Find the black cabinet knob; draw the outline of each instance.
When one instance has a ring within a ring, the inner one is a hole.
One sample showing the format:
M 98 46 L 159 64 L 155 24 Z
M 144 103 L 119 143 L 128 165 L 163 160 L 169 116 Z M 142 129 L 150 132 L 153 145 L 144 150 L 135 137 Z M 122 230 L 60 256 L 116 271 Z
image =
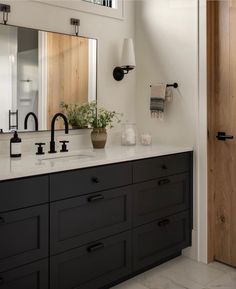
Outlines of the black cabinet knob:
M 4 283 L 4 278 L 0 277 L 0 285 L 3 285 Z
M 97 177 L 92 177 L 92 182 L 98 184 L 100 181 Z
M 160 167 L 164 170 L 167 170 L 167 166 L 164 164 Z
M 43 146 L 47 144 L 45 143 L 36 143 L 34 144 L 38 146 L 38 148 L 36 154 L 37 155 L 44 155 L 45 154 L 43 150 Z
M 69 141 L 62 140 L 64 141 L 59 141 L 62 145 L 62 147 L 60 151 L 61 152 L 68 152 L 67 143 L 68 145 Z

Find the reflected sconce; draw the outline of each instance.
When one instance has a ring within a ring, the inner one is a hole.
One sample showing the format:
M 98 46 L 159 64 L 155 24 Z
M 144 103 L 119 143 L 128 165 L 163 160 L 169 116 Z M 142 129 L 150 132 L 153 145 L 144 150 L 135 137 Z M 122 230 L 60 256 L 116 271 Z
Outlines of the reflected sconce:
M 135 57 L 133 41 L 131 38 L 124 40 L 122 55 L 121 64 L 123 64 L 119 67 L 115 67 L 113 71 L 113 76 L 115 80 L 120 81 L 124 78 L 124 75 L 129 73 L 129 71 L 134 69 L 136 65 L 135 61 Z

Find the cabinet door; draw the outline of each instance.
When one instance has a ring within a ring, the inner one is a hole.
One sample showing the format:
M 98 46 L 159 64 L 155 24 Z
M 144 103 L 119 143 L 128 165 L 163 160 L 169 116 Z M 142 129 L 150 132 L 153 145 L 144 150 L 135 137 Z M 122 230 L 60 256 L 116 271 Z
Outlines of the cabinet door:
M 118 235 L 92 243 L 86 246 L 76 249 L 51 257 L 50 267 L 51 265 L 51 289 L 97 289 L 109 284 L 131 273 L 131 254 L 130 233 L 123 233 Z
M 50 190 L 51 200 L 53 201 L 62 199 L 66 199 L 70 197 L 74 197 L 83 195 L 104 190 L 111 189 L 123 186 L 130 185 L 132 182 L 132 168 L 131 163 L 124 163 L 120 164 L 116 164 L 96 167 L 61 173 L 50 175 Z
M 189 222 L 189 211 L 179 214 L 156 221 L 150 224 L 144 225 L 138 228 L 133 231 L 133 240 L 134 244 L 133 251 L 133 262 L 134 270 L 139 270 L 148 266 L 154 264 L 163 259 L 181 251 L 184 247 L 185 248 L 191 244 Z
M 48 185 L 48 176 L 41 176 L 37 177 L 33 177 L 21 179 L 0 182 L 0 212 L 4 212 L 12 210 L 19 209 L 26 207 L 29 207 L 35 205 L 39 205 L 48 202 L 49 198 Z
M 134 193 L 133 195 L 134 201 L 134 225 L 137 226 L 141 224 L 152 222 L 152 221 L 162 217 L 178 213 L 187 209 L 190 207 L 190 197 L 189 174 L 181 174 L 178 175 L 162 178 L 152 181 L 146 182 L 139 184 L 135 185 L 133 189 Z
M 16 269 L 0 273 L 0 288 L 3 289 L 48 289 L 48 260 L 46 259 L 47 260 L 40 261 L 23 266 Z
M 51 254 L 56 254 L 63 251 L 83 245 L 91 241 L 113 235 L 130 228 L 131 224 L 131 187 L 123 187 L 123 188 L 92 194 L 76 198 L 56 202 L 51 204 L 51 231 Z
M 0 272 L 31 262 L 35 261 L 41 258 L 47 257 L 48 253 L 48 204 L 40 206 L 24 209 L 2 214 L 0 214 Z

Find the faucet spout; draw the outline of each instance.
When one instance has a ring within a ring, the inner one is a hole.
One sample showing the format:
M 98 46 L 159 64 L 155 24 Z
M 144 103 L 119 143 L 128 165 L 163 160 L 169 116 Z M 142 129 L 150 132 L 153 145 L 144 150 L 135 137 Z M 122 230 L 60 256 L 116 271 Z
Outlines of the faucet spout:
M 38 131 L 38 119 L 35 113 L 33 112 L 29 112 L 26 116 L 24 122 L 24 129 L 27 130 L 28 128 L 28 118 L 31 116 L 33 116 L 35 123 L 35 131 Z
M 65 115 L 61 113 L 56 113 L 58 114 L 55 114 L 52 120 L 51 125 L 51 134 L 50 149 L 49 153 L 56 153 L 55 144 L 55 124 L 58 117 L 60 117 L 64 120 L 65 130 L 65 134 L 68 134 L 69 132 L 69 126 L 68 121 Z

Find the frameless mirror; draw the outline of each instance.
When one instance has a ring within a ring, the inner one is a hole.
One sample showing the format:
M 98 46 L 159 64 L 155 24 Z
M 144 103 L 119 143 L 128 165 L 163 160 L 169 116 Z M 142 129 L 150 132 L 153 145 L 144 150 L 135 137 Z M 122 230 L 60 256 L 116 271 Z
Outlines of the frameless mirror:
M 35 123 L 34 118 L 37 117 L 38 123 L 38 130 L 46 130 L 50 129 L 51 119 L 55 113 L 62 111 L 61 104 L 78 105 L 92 101 L 96 101 L 97 81 L 97 40 L 88 38 L 42 31 L 26 28 L 3 25 L 0 25 L 0 132 L 8 132 L 14 130 L 25 131 L 24 123 L 27 114 L 31 113 L 28 119 L 27 126 L 27 131 L 35 131 Z M 57 124 L 57 129 L 63 127 L 59 120 Z

